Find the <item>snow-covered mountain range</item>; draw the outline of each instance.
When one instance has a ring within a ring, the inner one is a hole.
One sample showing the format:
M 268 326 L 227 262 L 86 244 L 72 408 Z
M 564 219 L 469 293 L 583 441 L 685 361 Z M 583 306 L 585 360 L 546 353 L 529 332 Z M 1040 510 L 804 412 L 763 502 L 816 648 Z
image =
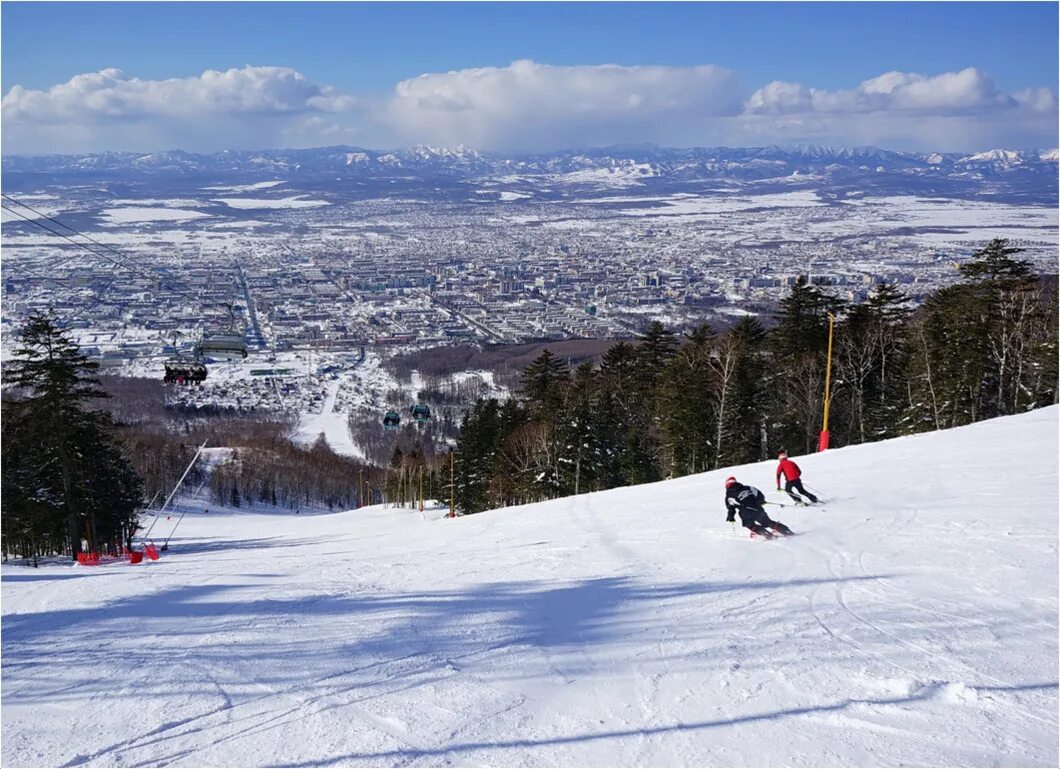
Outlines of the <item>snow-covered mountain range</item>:
M 821 507 L 768 509 L 799 536 L 767 543 L 725 523 L 722 481 L 729 474 L 761 487 L 774 502 L 787 500 L 773 489 L 774 461 L 448 520 L 443 505 L 417 509 L 371 507 L 336 514 L 219 507 L 188 495 L 155 529 L 171 546 L 158 562 L 78 567 L 62 562 L 35 569 L 6 562 L 2 567 L 3 673 L 2 762 L 14 766 L 1052 766 L 1058 762 L 1057 406 L 961 428 L 799 457 L 807 485 L 827 497 Z
M 1058 150 L 1020 150 L 998 149 L 975 154 L 898 152 L 870 147 L 840 148 L 816 146 L 676 149 L 647 146 L 621 147 L 527 155 L 507 155 L 480 152 L 465 147 L 441 148 L 422 145 L 400 150 L 374 150 L 344 146 L 287 150 L 242 151 L 228 150 L 211 154 L 196 154 L 179 150 L 149 153 L 115 152 L 78 155 L 4 156 L 4 173 L 34 172 L 43 173 L 97 172 L 171 174 L 234 173 L 238 174 L 355 175 L 393 172 L 467 176 L 471 177 L 513 173 L 534 175 L 591 170 L 622 170 L 644 177 L 764 179 L 801 174 L 901 173 L 961 178 L 984 178 L 1013 173 L 1033 173 L 1056 179 Z

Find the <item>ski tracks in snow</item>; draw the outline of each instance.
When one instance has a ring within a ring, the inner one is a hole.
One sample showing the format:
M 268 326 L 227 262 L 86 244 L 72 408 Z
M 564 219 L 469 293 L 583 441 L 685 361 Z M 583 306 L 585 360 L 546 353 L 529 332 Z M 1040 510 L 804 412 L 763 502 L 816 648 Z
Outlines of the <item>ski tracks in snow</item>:
M 866 550 L 853 555 L 841 546 L 830 552 L 814 547 L 833 579 L 814 587 L 808 597 L 811 612 L 820 628 L 832 639 L 854 650 L 859 656 L 899 671 L 906 678 L 895 680 L 885 676 L 882 669 L 868 670 L 861 666 L 861 676 L 876 675 L 864 681 L 907 703 L 921 703 L 921 707 L 974 706 L 993 712 L 987 721 L 997 728 L 963 737 L 963 746 L 988 754 L 1003 750 L 1030 757 L 1040 751 L 1007 728 L 1005 722 L 1027 719 L 1052 726 L 1051 722 L 1019 704 L 1023 697 L 1038 695 L 1037 707 L 1049 709 L 1048 694 L 1022 691 L 1020 685 L 985 672 L 960 658 L 960 647 L 953 649 L 955 640 L 962 644 L 975 643 L 974 633 L 983 636 L 982 645 L 1003 647 L 1004 642 L 993 625 L 976 617 L 935 608 L 948 603 L 932 595 L 930 583 L 916 593 L 895 586 L 891 577 L 870 574 L 865 566 Z M 870 705 L 864 702 L 859 725 L 883 733 L 895 733 L 892 715 L 885 712 L 898 703 Z M 896 532 L 911 531 L 918 517 L 917 509 L 899 511 L 880 537 L 894 538 Z M 905 738 L 927 741 L 931 750 L 946 746 L 914 722 Z M 854 717 L 849 713 L 829 714 L 828 720 L 846 724 Z M 841 630 L 838 620 L 841 616 L 849 620 Z M 831 602 L 821 600 L 825 593 L 831 593 Z M 1003 704 L 996 700 L 1000 695 L 1006 699 Z M 852 601 L 850 590 L 860 599 Z

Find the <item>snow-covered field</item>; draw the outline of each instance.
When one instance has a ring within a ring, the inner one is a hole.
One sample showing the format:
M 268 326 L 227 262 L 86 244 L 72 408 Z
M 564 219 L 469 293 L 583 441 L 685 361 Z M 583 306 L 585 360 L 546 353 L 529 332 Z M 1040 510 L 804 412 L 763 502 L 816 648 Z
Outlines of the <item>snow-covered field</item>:
M 450 520 L 442 513 L 377 508 L 302 516 L 219 510 L 189 513 L 162 560 L 139 566 L 3 568 L 2 761 L 7 766 L 501 765 L 506 766 L 1056 766 L 1058 761 L 1057 504 L 1058 414 L 1058 407 L 951 431 L 799 457 L 808 485 L 829 496 L 823 507 L 770 509 L 802 535 L 775 543 L 752 540 L 723 521 L 722 482 L 730 470 Z M 740 478 L 772 492 L 773 462 L 735 469 Z
M 108 225 L 119 225 L 129 223 L 160 221 L 183 221 L 200 218 L 209 217 L 210 215 L 202 212 L 173 208 L 138 207 L 128 207 L 112 208 L 101 211 L 100 215 Z
M 307 199 L 302 195 L 282 198 L 218 198 L 214 200 L 235 209 L 260 209 L 307 208 L 330 205 L 327 201 Z
M 271 188 L 286 183 L 284 180 L 273 180 L 241 185 L 222 186 L 208 186 L 201 188 L 205 190 L 212 190 L 230 192 L 244 192 L 253 191 Z

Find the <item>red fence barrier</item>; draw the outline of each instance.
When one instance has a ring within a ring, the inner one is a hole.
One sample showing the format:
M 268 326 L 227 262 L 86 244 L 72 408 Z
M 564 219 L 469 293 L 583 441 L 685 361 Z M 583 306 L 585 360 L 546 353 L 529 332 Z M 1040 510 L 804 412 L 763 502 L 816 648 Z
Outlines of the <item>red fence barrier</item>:
M 84 566 L 95 566 L 112 563 L 122 560 L 128 561 L 131 565 L 143 562 L 145 555 L 152 560 L 159 560 L 159 554 L 154 544 L 149 544 L 143 551 L 123 548 L 120 555 L 101 554 L 95 551 L 85 551 L 77 554 L 77 562 Z

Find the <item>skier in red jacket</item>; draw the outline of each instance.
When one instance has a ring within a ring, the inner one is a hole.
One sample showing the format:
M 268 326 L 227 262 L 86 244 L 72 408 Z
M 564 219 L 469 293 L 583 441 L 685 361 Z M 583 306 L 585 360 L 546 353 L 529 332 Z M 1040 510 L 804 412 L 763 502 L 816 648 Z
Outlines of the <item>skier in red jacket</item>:
M 796 490 L 807 497 L 811 503 L 818 503 L 818 498 L 804 488 L 801 481 L 801 472 L 797 464 L 788 459 L 786 451 L 781 451 L 778 455 L 779 463 L 776 474 L 777 491 L 781 490 L 780 480 L 782 475 L 786 478 L 786 483 L 784 489 L 797 504 L 806 504 L 804 500 L 792 490 Z

